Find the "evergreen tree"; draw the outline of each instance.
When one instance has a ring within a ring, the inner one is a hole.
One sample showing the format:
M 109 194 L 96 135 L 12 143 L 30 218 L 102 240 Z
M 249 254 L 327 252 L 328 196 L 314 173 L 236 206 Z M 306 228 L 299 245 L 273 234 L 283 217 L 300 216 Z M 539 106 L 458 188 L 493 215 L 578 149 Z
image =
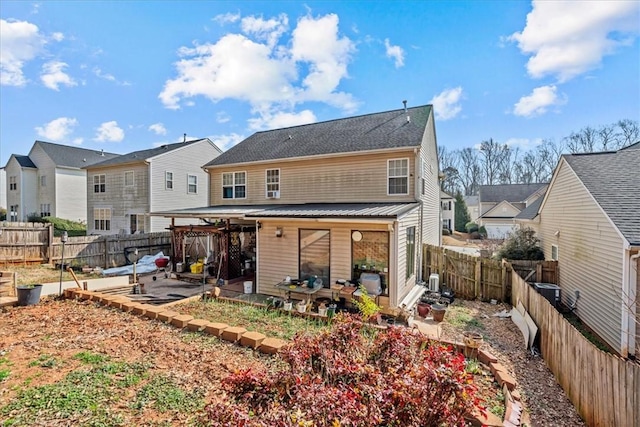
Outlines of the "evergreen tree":
M 460 191 L 457 191 L 455 197 L 456 202 L 455 205 L 455 220 L 454 229 L 459 232 L 466 232 L 465 225 L 470 221 L 470 217 L 467 208 L 466 204 Z

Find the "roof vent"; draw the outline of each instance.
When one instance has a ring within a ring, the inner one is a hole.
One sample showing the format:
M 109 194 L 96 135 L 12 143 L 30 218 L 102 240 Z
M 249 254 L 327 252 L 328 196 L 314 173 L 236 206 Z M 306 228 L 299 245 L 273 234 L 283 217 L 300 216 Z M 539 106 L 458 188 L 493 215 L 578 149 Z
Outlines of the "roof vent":
M 288 139 L 292 140 L 290 139 L 292 139 L 292 135 L 290 134 L 288 135 Z
M 101 156 L 104 156 L 104 149 L 102 149 L 101 152 Z
M 407 100 L 404 100 L 402 101 L 404 105 L 404 112 L 407 113 Z
M 86 162 L 86 158 L 83 158 L 83 162 Z
M 183 135 L 183 143 L 186 143 L 186 139 L 187 135 L 185 132 Z

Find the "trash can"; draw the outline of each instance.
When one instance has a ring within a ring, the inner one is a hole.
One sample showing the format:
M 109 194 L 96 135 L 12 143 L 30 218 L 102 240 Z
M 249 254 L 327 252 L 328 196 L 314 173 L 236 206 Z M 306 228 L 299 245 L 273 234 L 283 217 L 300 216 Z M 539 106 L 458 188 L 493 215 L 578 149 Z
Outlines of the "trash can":
M 253 282 L 251 281 L 245 281 L 244 284 L 244 293 L 247 294 L 251 294 L 253 290 Z

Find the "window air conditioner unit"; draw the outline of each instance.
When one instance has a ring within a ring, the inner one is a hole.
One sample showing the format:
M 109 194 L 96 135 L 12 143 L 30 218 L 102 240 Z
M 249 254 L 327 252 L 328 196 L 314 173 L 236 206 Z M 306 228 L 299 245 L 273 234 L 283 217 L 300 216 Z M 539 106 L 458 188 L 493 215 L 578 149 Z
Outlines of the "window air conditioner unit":
M 267 198 L 279 198 L 279 191 L 268 191 L 267 194 Z

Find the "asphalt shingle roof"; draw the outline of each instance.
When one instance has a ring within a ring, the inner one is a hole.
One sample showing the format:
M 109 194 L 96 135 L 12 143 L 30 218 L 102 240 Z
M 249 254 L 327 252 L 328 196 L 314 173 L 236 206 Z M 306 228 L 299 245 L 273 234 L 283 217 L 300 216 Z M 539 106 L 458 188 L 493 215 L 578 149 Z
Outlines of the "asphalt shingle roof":
M 98 167 L 111 166 L 130 163 L 141 162 L 152 157 L 183 147 L 202 141 L 204 139 L 199 139 L 190 141 L 163 145 L 152 149 L 140 150 L 121 155 L 120 156 L 90 165 L 92 167 Z
M 57 166 L 76 168 L 82 168 L 111 158 L 118 157 L 118 154 L 99 151 L 98 150 L 88 149 L 58 144 L 42 141 L 36 141 L 34 145 L 39 145 L 47 154 Z
M 515 218 L 518 219 L 522 219 L 529 220 L 533 219 L 537 216 L 539 207 L 540 207 L 545 196 L 543 195 L 537 199 L 532 203 L 520 212 Z
M 563 155 L 564 158 L 591 194 L 627 240 L 633 245 L 640 245 L 640 149 L 625 149 L 615 152 Z
M 504 200 L 513 203 L 523 202 L 531 195 L 542 187 L 548 185 L 545 183 L 533 183 L 531 184 L 512 184 L 490 185 L 483 185 L 479 187 L 479 200 L 481 203 L 486 202 L 494 202 L 498 203 Z
M 396 110 L 279 129 L 260 132 L 254 134 L 219 156 L 204 166 L 213 166 L 290 158 L 365 151 L 392 148 L 420 146 L 432 107 L 431 104 L 417 107 Z
M 19 155 L 14 155 L 14 157 L 20 166 L 23 167 L 37 168 L 36 166 L 30 158 L 29 156 Z

